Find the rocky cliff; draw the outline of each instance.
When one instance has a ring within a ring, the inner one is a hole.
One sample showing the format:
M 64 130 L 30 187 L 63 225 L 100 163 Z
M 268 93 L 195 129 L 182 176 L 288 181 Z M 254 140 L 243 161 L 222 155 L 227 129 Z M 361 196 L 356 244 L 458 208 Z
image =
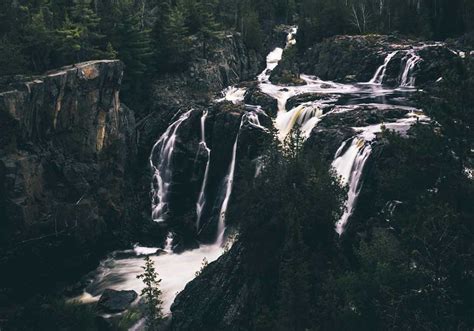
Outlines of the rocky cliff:
M 28 270 L 39 274 L 25 283 L 32 286 L 37 282 L 43 282 L 47 278 L 54 280 L 54 271 L 72 272 L 89 260 L 105 235 L 122 226 L 127 217 L 125 203 L 127 192 L 126 173 L 135 156 L 135 120 L 133 112 L 120 103 L 119 93 L 124 69 L 121 61 L 104 61 L 82 63 L 4 86 L 0 95 L 0 213 L 1 217 L 0 244 L 1 253 L 2 277 L 6 278 L 2 285 L 22 284 L 23 273 L 19 270 L 26 262 Z M 8 270 L 13 270 L 16 280 L 10 279 Z
M 200 146 L 201 134 L 201 115 L 206 110 L 209 114 L 206 124 L 206 134 L 209 146 L 213 150 L 208 193 L 211 198 L 219 194 L 232 152 L 232 148 L 240 125 L 240 118 L 244 112 L 242 107 L 230 105 L 213 106 L 213 101 L 220 96 L 222 90 L 230 85 L 236 84 L 242 81 L 254 79 L 265 67 L 265 56 L 246 47 L 240 33 L 230 32 L 219 36 L 212 44 L 204 59 L 201 48 L 194 49 L 189 66 L 180 73 L 168 74 L 158 78 L 154 83 L 152 95 L 152 106 L 149 112 L 141 117 L 137 122 L 139 157 L 143 172 L 141 183 L 143 194 L 141 210 L 150 211 L 150 200 L 148 192 L 152 178 L 148 160 L 152 147 L 172 122 L 178 118 L 177 114 L 182 114 L 191 109 L 195 110 L 187 121 L 183 123 L 175 145 L 176 157 L 173 157 L 173 177 L 170 187 L 171 194 L 169 221 L 167 225 L 174 231 L 192 241 L 197 238 L 195 226 L 195 206 L 206 164 L 206 156 Z M 213 230 L 204 230 L 201 239 L 213 240 L 216 223 L 214 219 L 211 226 Z

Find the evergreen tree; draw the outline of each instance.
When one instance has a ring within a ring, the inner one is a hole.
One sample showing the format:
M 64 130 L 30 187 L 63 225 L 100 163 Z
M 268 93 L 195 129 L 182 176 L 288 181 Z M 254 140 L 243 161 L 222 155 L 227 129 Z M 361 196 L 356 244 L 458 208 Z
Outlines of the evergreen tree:
M 4 37 L 0 37 L 0 76 L 5 75 L 10 75 L 19 73 L 27 71 L 27 61 L 22 52 L 21 45 L 13 43 L 7 36 L 2 36 Z
M 242 31 L 244 38 L 245 44 L 250 48 L 258 51 L 262 49 L 263 43 L 263 35 L 260 24 L 259 20 L 258 15 L 255 10 L 250 7 L 245 15 L 244 14 L 242 25 L 243 31 Z
M 30 21 L 26 26 L 24 31 L 24 43 L 25 45 L 24 52 L 29 55 L 32 66 L 32 68 L 35 72 L 47 70 L 52 65 L 52 54 L 58 45 L 58 41 L 52 29 L 52 25 L 50 21 L 52 14 L 47 7 L 40 8 L 38 13 L 32 14 Z
M 96 14 L 91 7 L 91 0 L 74 0 L 74 3 L 65 19 L 63 26 L 57 30 L 60 37 L 60 50 L 65 61 L 81 61 L 100 58 L 104 54 L 102 50 L 104 36 L 99 33 L 98 28 L 100 22 L 100 18 Z
M 141 268 L 145 271 L 143 273 L 137 276 L 137 278 L 142 280 L 145 285 L 141 292 L 141 296 L 144 298 L 146 307 L 146 322 L 147 330 L 151 331 L 155 331 L 163 317 L 162 310 L 162 305 L 163 303 L 160 297 L 162 293 L 159 287 L 161 280 L 162 279 L 158 279 L 158 274 L 155 268 L 154 263 L 149 256 L 146 256 L 144 260 L 145 260 L 145 266 Z
M 181 7 L 177 6 L 171 10 L 167 19 L 167 23 L 164 28 L 163 33 L 163 37 L 164 43 L 161 48 L 162 66 L 163 64 L 167 67 L 162 69 L 167 71 L 169 70 L 174 71 L 185 68 L 190 42 L 188 36 L 188 31 L 186 24 L 185 17 Z

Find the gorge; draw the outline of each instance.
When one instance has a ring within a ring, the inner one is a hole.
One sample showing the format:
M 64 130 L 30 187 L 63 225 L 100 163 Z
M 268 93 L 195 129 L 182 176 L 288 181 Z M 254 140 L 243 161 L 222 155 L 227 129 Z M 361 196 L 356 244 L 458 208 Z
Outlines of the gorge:
M 137 32 L 126 25 L 142 26 L 140 32 L 155 33 L 158 42 L 167 42 L 159 52 L 159 74 L 133 62 L 133 55 L 120 50 L 121 59 L 113 59 L 113 49 L 91 58 L 112 58 L 78 63 L 37 74 L 0 77 L 0 282 L 0 330 L 48 329 L 81 330 L 151 330 L 144 290 L 150 285 L 143 281 L 144 258 L 148 256 L 156 271 L 160 319 L 158 330 L 305 330 L 448 329 L 469 330 L 472 326 L 473 257 L 472 252 L 473 183 L 472 90 L 474 83 L 474 46 L 467 37 L 434 41 L 414 35 L 409 37 L 390 30 L 386 34 L 342 33 L 319 37 L 314 30 L 325 22 L 306 17 L 307 2 L 298 5 L 299 13 L 276 22 L 243 11 L 218 20 L 195 21 L 187 3 L 159 4 L 147 13 L 145 0 L 142 15 L 113 28 Z M 164 25 L 149 18 L 165 8 L 168 16 Z M 351 22 L 358 22 L 365 9 L 352 6 Z M 227 19 L 240 28 L 236 30 L 221 27 Z M 139 32 L 131 39 L 143 46 Z M 122 40 L 111 40 L 127 50 Z M 252 29 L 258 22 L 261 32 Z

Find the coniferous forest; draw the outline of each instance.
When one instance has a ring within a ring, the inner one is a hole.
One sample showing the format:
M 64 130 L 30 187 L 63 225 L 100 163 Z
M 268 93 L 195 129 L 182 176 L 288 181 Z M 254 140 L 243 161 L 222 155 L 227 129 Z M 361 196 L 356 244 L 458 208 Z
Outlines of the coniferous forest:
M 0 330 L 283 330 L 473 330 L 474 317 L 474 0 L 2 0 L 0 4 Z

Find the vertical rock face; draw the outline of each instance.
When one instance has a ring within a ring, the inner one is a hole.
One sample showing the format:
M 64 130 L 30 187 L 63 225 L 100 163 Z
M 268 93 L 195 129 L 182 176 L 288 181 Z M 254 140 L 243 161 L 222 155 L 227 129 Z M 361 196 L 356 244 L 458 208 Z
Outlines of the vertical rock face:
M 103 61 L 83 62 L 27 81 L 14 83 L 0 90 L 0 250 L 4 250 L 0 264 L 17 263 L 18 256 L 40 256 L 34 263 L 39 264 L 49 259 L 49 268 L 54 257 L 59 265 L 67 257 L 70 261 L 64 265 L 65 269 L 78 265 L 89 256 L 104 232 L 118 227 L 126 218 L 125 202 L 126 192 L 125 174 L 135 155 L 135 121 L 133 112 L 119 102 L 119 91 L 123 74 L 123 64 L 119 61 Z

